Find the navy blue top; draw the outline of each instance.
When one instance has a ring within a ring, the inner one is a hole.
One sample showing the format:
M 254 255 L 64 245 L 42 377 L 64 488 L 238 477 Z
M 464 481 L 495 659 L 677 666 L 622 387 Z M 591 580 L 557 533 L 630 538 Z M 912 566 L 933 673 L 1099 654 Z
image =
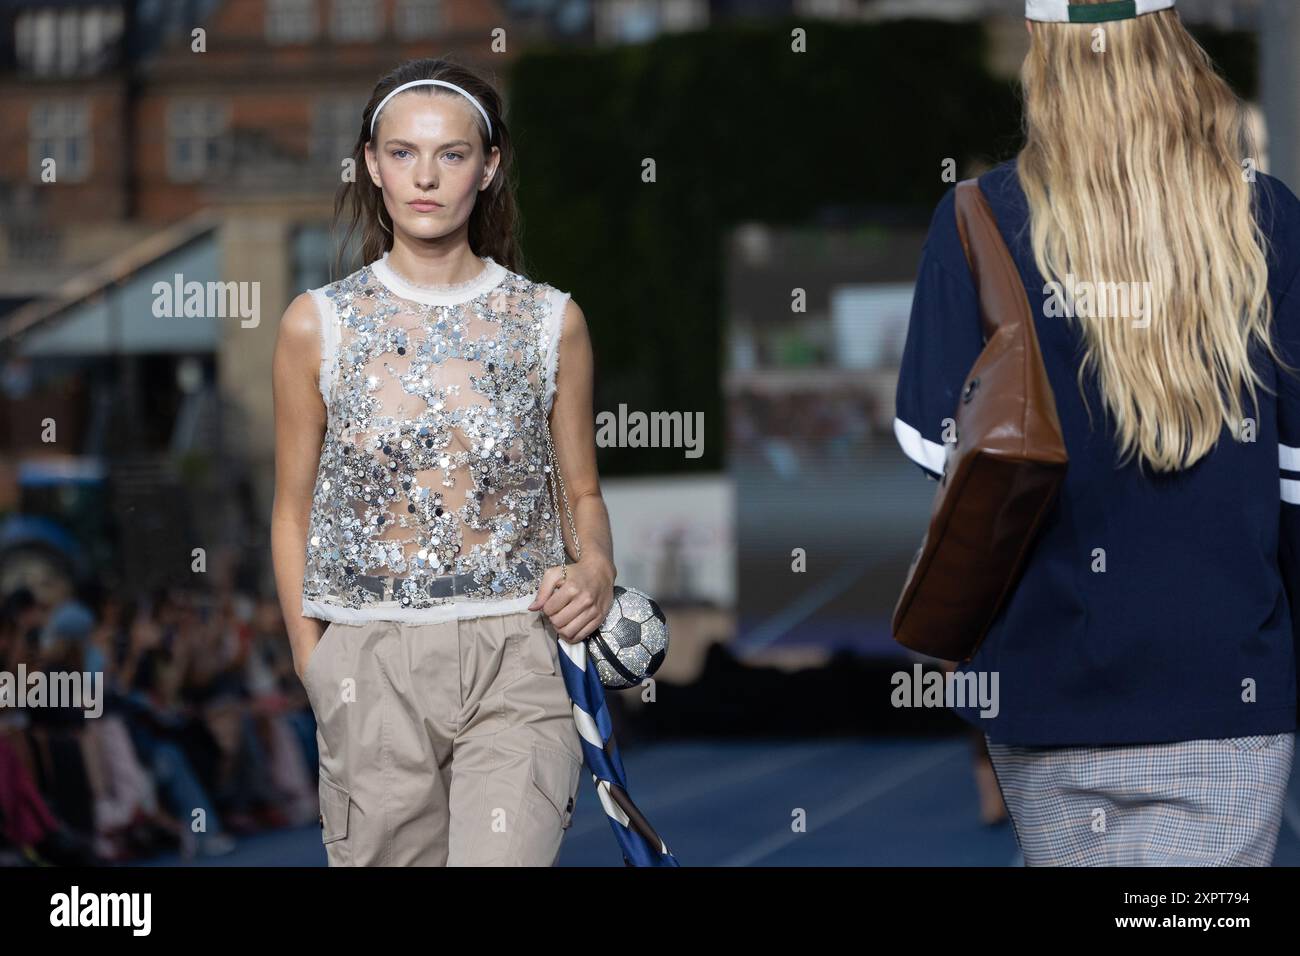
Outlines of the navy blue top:
M 1024 280 L 1070 461 L 1063 487 L 1026 562 L 1023 577 L 1001 610 L 979 651 L 959 672 L 998 672 L 998 713 L 981 718 L 977 702 L 954 710 L 996 742 L 1015 745 L 1090 745 L 1148 743 L 1293 731 L 1296 727 L 1297 671 L 1291 607 L 1300 587 L 1300 378 L 1281 373 L 1266 352 L 1256 346 L 1255 364 L 1271 391 L 1258 390 L 1259 417 L 1253 442 L 1237 442 L 1225 425 L 1216 448 L 1187 471 L 1160 476 L 1134 459 L 1119 468 L 1112 425 L 1091 372 L 1084 379 L 1092 423 L 1076 382 L 1085 344 L 1076 319 L 1047 317 L 1045 283 L 1033 259 L 1028 232 L 1028 208 L 1013 159 L 978 179 Z M 923 250 L 897 390 L 895 432 L 905 453 L 933 478 L 943 471 L 942 420 L 954 416 L 961 388 L 983 345 L 976 294 L 954 221 L 954 186 L 938 204 Z M 1280 181 L 1259 172 L 1256 184 L 1257 218 L 1270 241 L 1269 286 L 1275 311 L 1275 342 L 1287 363 L 1300 366 L 1300 200 Z M 1094 549 L 1104 549 L 1104 571 L 1094 570 Z M 1254 417 L 1254 406 L 1246 395 L 1243 414 Z

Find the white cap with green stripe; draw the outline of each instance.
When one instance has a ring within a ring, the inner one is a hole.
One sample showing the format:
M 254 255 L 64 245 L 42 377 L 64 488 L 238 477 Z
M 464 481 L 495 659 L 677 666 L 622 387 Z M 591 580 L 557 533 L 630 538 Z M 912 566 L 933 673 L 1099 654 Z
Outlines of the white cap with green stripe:
M 1026 0 L 1026 19 L 1043 22 L 1094 23 L 1130 19 L 1146 14 L 1174 7 L 1176 0 L 1118 0 L 1110 2 L 1087 4 L 1071 3 L 1067 0 Z

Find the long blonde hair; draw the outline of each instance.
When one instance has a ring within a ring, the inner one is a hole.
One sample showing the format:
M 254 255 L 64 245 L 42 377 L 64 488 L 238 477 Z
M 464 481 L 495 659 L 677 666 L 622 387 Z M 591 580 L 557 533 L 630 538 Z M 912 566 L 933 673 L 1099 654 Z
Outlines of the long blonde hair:
M 1030 47 L 1022 68 L 1027 140 L 1018 160 L 1018 176 L 1029 203 L 1032 251 L 1040 271 L 1050 283 L 1149 283 L 1149 312 L 1135 325 L 1131 316 L 1081 317 L 1086 349 L 1078 375 L 1081 392 L 1085 370 L 1092 369 L 1114 424 L 1120 462 L 1136 456 L 1159 473 L 1187 468 L 1214 449 L 1225 423 L 1237 439 L 1243 422 L 1242 386 L 1248 386 L 1258 423 L 1257 384 L 1268 389 L 1249 359 L 1253 336 L 1283 366 L 1269 334 L 1273 309 L 1268 292 L 1267 241 L 1254 218 L 1252 187 L 1245 173 L 1256 157 L 1244 107 L 1171 9 L 1104 24 L 1032 23 Z

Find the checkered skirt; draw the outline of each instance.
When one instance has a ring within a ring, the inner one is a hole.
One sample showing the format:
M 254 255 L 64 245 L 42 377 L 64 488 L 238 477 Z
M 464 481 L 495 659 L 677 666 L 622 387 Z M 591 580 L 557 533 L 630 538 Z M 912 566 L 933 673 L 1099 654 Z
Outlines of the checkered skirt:
M 1271 862 L 1277 841 L 1295 748 L 1295 732 L 1129 746 L 1031 747 L 1005 745 L 988 740 L 988 751 L 1027 866 L 1268 866 Z

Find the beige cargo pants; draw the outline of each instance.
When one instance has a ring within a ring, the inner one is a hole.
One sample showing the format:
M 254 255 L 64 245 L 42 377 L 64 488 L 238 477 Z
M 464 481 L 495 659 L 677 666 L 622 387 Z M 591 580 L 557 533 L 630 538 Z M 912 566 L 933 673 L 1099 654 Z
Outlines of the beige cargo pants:
M 317 723 L 322 838 L 330 866 L 553 865 L 571 818 L 582 771 L 582 749 L 559 666 L 555 630 L 541 610 L 436 624 L 373 622 L 355 625 L 330 622 L 304 668 L 303 680 Z

